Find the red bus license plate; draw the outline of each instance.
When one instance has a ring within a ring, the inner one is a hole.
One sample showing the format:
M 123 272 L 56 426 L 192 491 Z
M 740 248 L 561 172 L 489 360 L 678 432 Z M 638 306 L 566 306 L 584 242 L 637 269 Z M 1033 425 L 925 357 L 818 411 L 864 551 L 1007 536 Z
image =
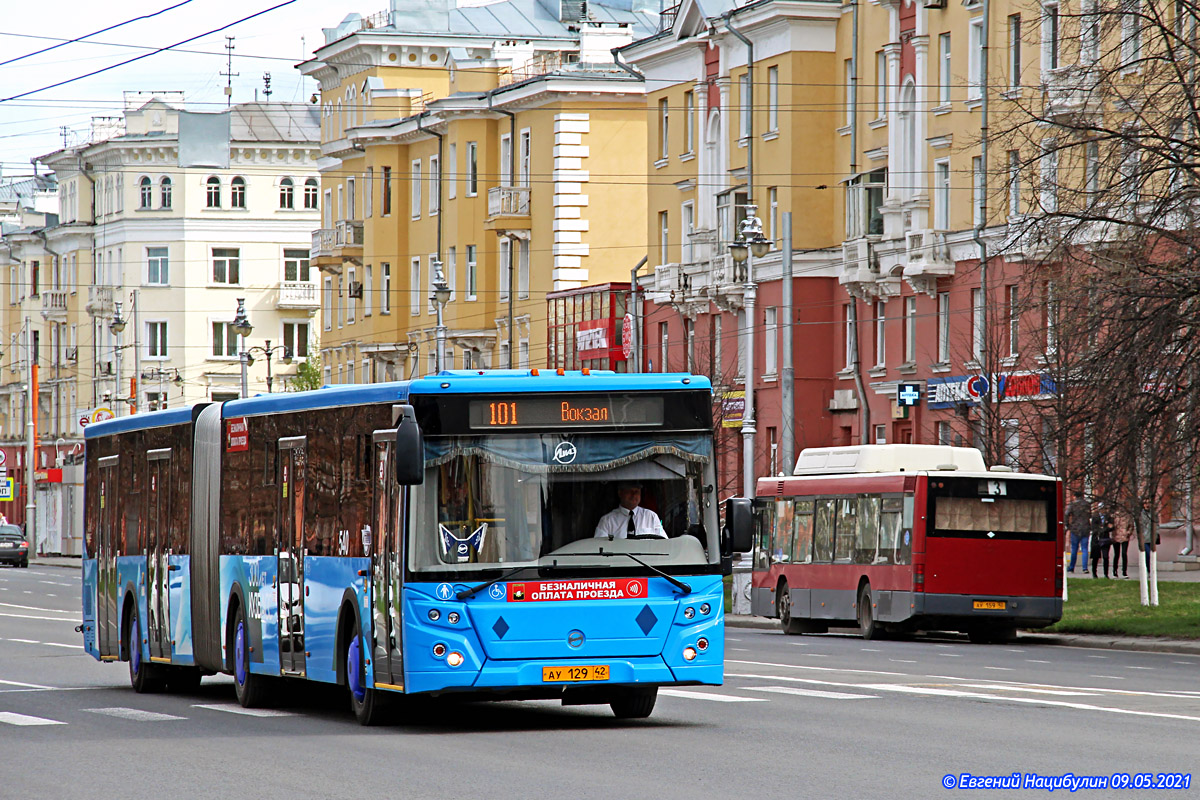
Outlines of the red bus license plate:
M 595 681 L 607 681 L 610 677 L 609 665 L 587 665 L 583 666 L 555 667 L 543 667 L 543 682 L 572 682 Z
M 1006 610 L 1006 601 L 974 601 L 973 606 L 974 610 Z

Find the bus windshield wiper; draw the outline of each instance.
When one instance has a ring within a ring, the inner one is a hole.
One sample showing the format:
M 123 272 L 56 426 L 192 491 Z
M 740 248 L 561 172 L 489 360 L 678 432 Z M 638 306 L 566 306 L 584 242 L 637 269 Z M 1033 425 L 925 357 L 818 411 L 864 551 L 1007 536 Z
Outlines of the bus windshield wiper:
M 674 577 L 628 552 L 606 552 L 601 548 L 598 553 L 589 553 L 561 554 L 562 555 L 576 555 L 583 556 L 598 555 L 604 557 L 611 557 L 621 555 L 626 556 L 660 576 L 678 588 L 685 594 L 690 594 L 692 591 L 690 585 Z
M 455 595 L 458 600 L 465 600 L 484 590 L 493 585 L 506 580 L 524 570 L 540 568 L 540 564 L 528 564 L 513 568 L 494 579 L 460 591 Z

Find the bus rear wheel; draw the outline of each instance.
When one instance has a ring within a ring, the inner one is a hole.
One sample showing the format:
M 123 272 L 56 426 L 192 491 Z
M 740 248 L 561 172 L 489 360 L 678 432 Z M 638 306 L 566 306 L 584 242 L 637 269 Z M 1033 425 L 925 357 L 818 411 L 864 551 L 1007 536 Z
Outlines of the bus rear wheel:
M 649 717 L 655 707 L 658 691 L 657 687 L 629 689 L 609 703 L 615 717 L 619 719 L 639 719 Z
M 140 693 L 156 692 L 161 690 L 163 683 L 160 676 L 158 667 L 143 660 L 141 653 L 141 640 L 140 623 L 136 608 L 133 606 L 127 631 L 126 650 L 129 656 L 129 670 L 131 685 L 135 692 Z
M 860 591 L 858 601 L 858 621 L 861 634 L 864 640 L 872 640 L 881 638 L 882 630 L 881 625 L 875 620 L 872 602 L 872 598 L 869 584 L 865 584 Z
M 239 607 L 236 613 L 231 639 L 236 698 L 241 706 L 247 708 L 255 708 L 264 705 L 267 690 L 265 677 L 250 672 L 250 648 L 245 621 L 244 611 Z

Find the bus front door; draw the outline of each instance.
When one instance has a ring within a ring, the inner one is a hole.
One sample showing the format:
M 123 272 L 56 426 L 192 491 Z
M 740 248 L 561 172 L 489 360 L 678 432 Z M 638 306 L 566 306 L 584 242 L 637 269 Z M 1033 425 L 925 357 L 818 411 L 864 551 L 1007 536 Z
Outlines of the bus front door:
M 401 530 L 404 518 L 400 506 L 404 492 L 394 479 L 393 450 L 396 430 L 374 431 L 374 468 L 372 518 L 375 545 L 370 555 L 372 559 L 372 585 L 371 600 L 373 636 L 373 658 L 375 685 L 398 689 L 403 688 L 401 585 Z
M 118 455 L 99 458 L 100 485 L 99 498 L 99 527 L 97 547 L 97 603 L 96 607 L 97 647 L 102 659 L 119 658 L 120 639 L 118 631 L 116 553 L 118 526 L 119 482 Z
M 306 436 L 279 439 L 279 480 L 279 523 L 276 528 L 279 539 L 276 544 L 277 562 L 277 596 L 280 666 L 284 674 L 301 676 L 305 674 L 304 626 L 304 500 L 306 453 Z
M 170 661 L 171 654 L 169 600 L 169 545 L 168 536 L 171 519 L 170 498 L 170 449 L 148 450 L 147 459 L 148 467 L 146 569 L 147 612 L 146 629 L 150 658 L 156 661 Z

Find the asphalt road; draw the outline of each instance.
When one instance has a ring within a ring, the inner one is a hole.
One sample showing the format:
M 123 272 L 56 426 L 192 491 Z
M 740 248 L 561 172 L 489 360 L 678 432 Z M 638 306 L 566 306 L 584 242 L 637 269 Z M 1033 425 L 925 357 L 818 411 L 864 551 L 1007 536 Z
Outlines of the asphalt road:
M 1026 643 L 982 646 L 958 638 L 865 642 L 850 633 L 788 638 L 774 631 L 732 628 L 727 631 L 727 685 L 663 690 L 652 719 L 617 722 L 606 707 L 562 707 L 554 703 L 440 703 L 401 709 L 396 724 L 367 730 L 355 724 L 342 693 L 308 687 L 286 693 L 276 708 L 248 713 L 235 704 L 229 678 L 209 678 L 191 695 L 137 695 L 129 688 L 126 664 L 98 664 L 80 647 L 78 570 L 34 566 L 26 570 L 0 568 L 0 797 L 261 798 L 532 798 L 920 798 L 970 793 L 942 787 L 946 775 L 1040 776 L 1194 772 L 1200 731 L 1200 657 L 1165 653 L 1107 651 Z M 1183 796 L 1200 788 L 1188 791 L 1080 789 L 1074 796 Z M 1049 796 L 1047 789 L 989 792 L 989 796 Z

